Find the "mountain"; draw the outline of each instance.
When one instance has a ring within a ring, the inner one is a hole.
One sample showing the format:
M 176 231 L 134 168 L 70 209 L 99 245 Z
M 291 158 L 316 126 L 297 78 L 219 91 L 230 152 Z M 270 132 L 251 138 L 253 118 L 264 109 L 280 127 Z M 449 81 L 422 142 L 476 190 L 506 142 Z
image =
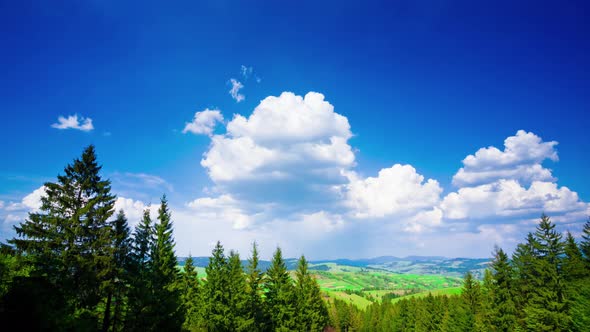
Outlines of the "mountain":
M 346 259 L 320 260 L 310 261 L 310 270 L 323 271 L 330 271 L 337 268 L 346 270 L 346 267 L 352 267 L 370 270 L 379 270 L 404 274 L 435 275 L 439 275 L 457 277 L 463 277 L 466 272 L 471 271 L 477 278 L 483 278 L 483 272 L 491 259 L 485 258 L 450 258 L 439 256 L 409 256 L 402 258 L 391 256 L 383 256 L 378 257 L 365 259 Z M 194 257 L 196 267 L 206 267 L 209 261 L 209 257 Z M 285 259 L 288 270 L 294 270 L 297 266 L 297 259 L 293 258 Z M 270 265 L 270 261 L 261 260 L 259 263 L 261 269 L 266 270 Z M 179 259 L 179 265 L 184 265 L 185 256 Z M 245 268 L 248 263 L 245 259 L 242 263 Z

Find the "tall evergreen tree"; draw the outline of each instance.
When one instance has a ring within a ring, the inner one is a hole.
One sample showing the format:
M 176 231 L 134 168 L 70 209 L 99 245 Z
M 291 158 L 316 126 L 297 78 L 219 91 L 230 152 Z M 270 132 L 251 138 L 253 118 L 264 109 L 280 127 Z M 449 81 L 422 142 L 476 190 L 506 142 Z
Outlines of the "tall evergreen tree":
M 516 310 L 513 298 L 513 271 L 506 253 L 500 248 L 495 248 L 494 257 L 492 261 L 491 266 L 494 287 L 493 292 L 493 303 L 492 322 L 496 331 L 513 331 L 516 327 Z
M 207 325 L 207 329 L 211 331 L 231 331 L 231 324 L 229 316 L 230 312 L 230 299 L 228 289 L 229 280 L 228 275 L 228 262 L 225 256 L 223 245 L 218 241 L 209 259 L 209 263 L 206 269 L 207 278 L 204 286 L 205 312 L 205 320 Z
M 532 233 L 528 233 L 525 243 L 518 244 L 512 256 L 512 261 L 514 268 L 514 301 L 516 309 L 518 325 L 524 327 L 525 325 L 525 313 L 524 308 L 527 307 L 532 295 L 533 284 L 532 280 L 534 276 L 533 265 L 535 259 L 534 254 L 534 239 Z
M 264 331 L 266 321 L 264 313 L 264 309 L 262 299 L 262 291 L 263 293 L 262 284 L 264 276 L 259 267 L 259 256 L 257 244 L 255 241 L 252 245 L 252 250 L 247 269 L 247 284 L 246 291 L 248 298 L 248 304 L 249 317 L 253 319 L 252 331 Z
M 248 307 L 248 297 L 245 291 L 246 289 L 246 279 L 240 259 L 239 254 L 231 250 L 228 260 L 228 286 L 227 291 L 230 297 L 229 300 L 230 310 L 229 314 L 230 320 L 230 329 L 233 331 L 252 331 L 254 320 L 249 314 Z
M 180 290 L 181 294 L 181 299 L 184 315 L 184 321 L 182 326 L 183 330 L 191 331 L 195 331 L 201 328 L 203 324 L 202 317 L 202 312 L 200 284 L 199 285 L 198 275 L 194 265 L 194 261 L 190 253 L 184 264 L 184 273 L 182 274 Z
M 179 330 L 183 321 L 180 303 L 180 297 L 177 287 L 177 283 L 179 276 L 179 272 L 176 267 L 177 261 L 174 250 L 175 245 L 172 232 L 172 224 L 171 215 L 165 194 L 161 199 L 161 203 L 158 213 L 158 222 L 154 227 L 155 238 L 152 250 L 152 277 L 154 297 L 157 301 L 157 306 L 154 313 L 156 318 L 156 322 L 155 329 L 168 331 Z
M 590 270 L 590 217 L 589 217 L 587 222 L 584 224 L 581 243 L 580 244 L 580 248 L 584 258 L 585 259 L 587 264 L 587 268 Z
M 554 230 L 555 226 L 546 215 L 542 215 L 541 220 L 534 235 L 534 240 L 533 244 L 536 256 L 533 264 L 532 295 L 528 305 L 525 309 L 526 317 L 525 321 L 528 329 L 539 331 L 563 331 L 569 329 L 569 319 L 567 313 L 564 285 L 561 270 L 562 259 L 564 252 L 564 245 L 561 240 L 563 236 Z
M 566 282 L 570 283 L 570 284 L 587 276 L 588 272 L 585 267 L 585 265 L 582 254 L 574 238 L 570 232 L 567 232 L 564 249 L 565 256 L 563 260 L 562 269 L 562 273 Z
M 473 278 L 471 271 L 468 271 L 465 275 L 463 283 L 462 294 L 461 294 L 469 310 L 474 316 L 479 314 L 481 308 L 482 300 L 482 296 L 480 284 L 477 280 Z
M 308 270 L 308 263 L 303 254 L 298 263 L 298 267 L 295 273 L 296 277 L 295 284 L 296 314 L 296 318 L 297 330 L 302 331 L 323 331 L 327 325 L 329 320 L 327 308 L 322 298 L 320 289 L 314 276 L 311 275 Z
M 270 319 L 271 329 L 277 331 L 290 331 L 296 329 L 294 314 L 295 304 L 293 284 L 291 279 L 287 270 L 286 264 L 283 258 L 281 249 L 277 247 L 272 259 L 270 268 L 267 271 L 265 281 L 266 295 L 266 308 Z
M 18 237 L 8 241 L 21 252 L 26 254 L 33 262 L 35 269 L 32 274 L 43 279 L 66 293 L 67 302 L 74 311 L 74 319 L 81 323 L 85 321 L 88 326 L 97 326 L 102 312 L 97 308 L 104 296 L 104 284 L 108 279 L 108 265 L 111 260 L 110 249 L 113 233 L 108 220 L 113 213 L 115 198 L 111 193 L 110 181 L 102 179 L 100 175 L 101 166 L 97 164 L 94 146 L 91 145 L 84 150 L 80 159 L 76 159 L 64 169 L 64 175 L 58 175 L 57 183 L 48 182 L 44 184 L 45 192 L 41 199 L 42 205 L 39 212 L 30 213 L 28 219 L 15 228 Z
M 152 255 L 151 251 L 154 246 L 154 230 L 153 223 L 150 216 L 150 210 L 146 209 L 140 222 L 135 228 L 132 244 L 132 249 L 130 269 L 130 280 L 129 301 L 125 323 L 125 330 L 134 331 L 146 331 L 153 325 L 152 321 L 153 304 L 155 300 L 152 293 L 152 263 L 151 259 Z
M 107 283 L 105 285 L 105 289 L 107 296 L 105 307 L 105 313 L 103 321 L 103 331 L 113 330 L 117 331 L 122 329 L 123 311 L 127 297 L 127 286 L 130 282 L 130 277 L 129 273 L 131 266 L 131 261 L 130 257 L 131 251 L 131 241 L 130 232 L 127 220 L 123 210 L 120 210 L 112 224 L 114 234 L 112 246 L 112 259 Z M 110 318 L 111 304 L 114 300 L 112 323 Z

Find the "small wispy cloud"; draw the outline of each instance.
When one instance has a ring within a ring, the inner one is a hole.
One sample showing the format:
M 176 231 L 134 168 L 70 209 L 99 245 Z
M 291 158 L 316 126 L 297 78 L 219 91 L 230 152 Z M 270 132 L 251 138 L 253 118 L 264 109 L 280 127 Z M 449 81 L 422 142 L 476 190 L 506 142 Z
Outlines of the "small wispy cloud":
M 231 78 L 229 83 L 230 83 L 232 87 L 229 91 L 229 93 L 234 100 L 239 103 L 245 99 L 245 96 L 239 92 L 244 86 L 242 83 L 237 80 L 233 78 Z
M 195 134 L 202 134 L 206 135 L 211 136 L 215 127 L 218 122 L 220 123 L 223 122 L 223 116 L 220 110 L 214 110 L 206 109 L 201 112 L 196 112 L 192 122 L 187 122 L 182 132 L 184 134 L 189 132 Z
M 61 116 L 58 117 L 58 122 L 51 125 L 51 127 L 62 130 L 67 129 L 74 129 L 83 131 L 87 132 L 93 130 L 94 128 L 91 118 L 85 118 L 81 116 L 79 118 L 77 114 L 75 114 L 67 117 Z
M 241 65 L 241 75 L 247 80 L 253 73 L 253 68 L 252 66 L 248 67 L 244 65 Z

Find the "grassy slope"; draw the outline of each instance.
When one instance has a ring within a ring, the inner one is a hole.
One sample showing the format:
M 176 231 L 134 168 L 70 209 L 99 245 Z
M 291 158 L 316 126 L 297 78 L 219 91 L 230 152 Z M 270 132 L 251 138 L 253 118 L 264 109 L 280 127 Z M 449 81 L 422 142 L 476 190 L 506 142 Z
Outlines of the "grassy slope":
M 431 291 L 427 291 L 415 294 L 408 295 L 393 299 L 391 303 L 395 303 L 403 299 L 408 299 L 416 297 L 423 297 L 427 296 L 430 294 L 434 295 L 432 296 L 441 295 L 456 295 L 461 294 L 461 287 L 453 287 L 449 288 L 445 288 Z

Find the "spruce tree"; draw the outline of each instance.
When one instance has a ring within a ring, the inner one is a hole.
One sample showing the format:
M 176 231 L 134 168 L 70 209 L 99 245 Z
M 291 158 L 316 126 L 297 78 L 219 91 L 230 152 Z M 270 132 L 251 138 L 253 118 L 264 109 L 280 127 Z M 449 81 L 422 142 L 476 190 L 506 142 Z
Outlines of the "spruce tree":
M 584 258 L 587 264 L 586 265 L 588 270 L 590 270 L 590 217 L 589 217 L 587 222 L 584 224 L 581 243 L 580 244 L 580 248 Z
M 259 257 L 257 244 L 255 241 L 252 245 L 252 249 L 251 256 L 248 261 L 247 274 L 247 282 L 246 293 L 248 298 L 247 307 L 249 312 L 249 316 L 253 321 L 252 331 L 264 331 L 266 322 L 262 299 L 262 295 L 263 291 L 262 286 L 264 275 L 259 267 Z
M 209 259 L 209 263 L 206 269 L 207 278 L 204 286 L 205 312 L 205 321 L 207 325 L 207 329 L 211 331 L 231 331 L 230 312 L 230 299 L 228 290 L 229 278 L 228 273 L 229 269 L 227 260 L 224 253 L 224 249 L 219 240 L 212 252 L 212 256 Z
M 271 329 L 277 331 L 290 331 L 296 328 L 294 317 L 295 304 L 293 284 L 291 279 L 287 270 L 286 264 L 283 258 L 281 249 L 277 247 L 265 278 L 266 298 L 266 308 L 270 319 Z
M 127 298 L 127 286 L 130 282 L 130 276 L 129 272 L 131 267 L 131 244 L 130 232 L 127 220 L 123 210 L 120 210 L 112 224 L 114 234 L 112 246 L 112 261 L 110 267 L 109 277 L 105 287 L 107 293 L 107 297 L 105 307 L 105 313 L 103 321 L 103 331 L 113 330 L 114 331 L 122 330 L 123 312 Z M 110 312 L 110 306 L 114 300 L 114 306 L 112 321 L 110 315 L 105 314 Z
M 177 261 L 174 250 L 175 245 L 172 232 L 172 224 L 171 215 L 165 194 L 161 199 L 161 203 L 158 213 L 158 221 L 154 228 L 155 238 L 151 254 L 152 264 L 152 277 L 154 297 L 156 306 L 154 312 L 156 330 L 179 330 L 183 321 L 180 305 L 180 297 L 177 287 L 177 283 L 179 276 L 179 272 L 176 267 Z
M 526 315 L 524 308 L 528 306 L 532 295 L 533 284 L 532 280 L 534 276 L 533 265 L 535 259 L 534 254 L 534 238 L 532 233 L 528 233 L 525 243 L 518 244 L 512 257 L 512 261 L 514 268 L 514 300 L 516 309 L 518 325 L 522 327 L 526 326 L 524 321 Z
M 201 291 L 197 272 L 194 265 L 194 261 L 190 253 L 189 256 L 185 261 L 184 266 L 184 272 L 180 281 L 180 285 L 181 299 L 184 316 L 184 321 L 182 326 L 183 330 L 192 331 L 197 330 L 203 326 L 202 318 Z
M 480 285 L 478 281 L 473 278 L 471 271 L 468 271 L 465 275 L 463 283 L 462 293 L 461 294 L 465 302 L 467 307 L 473 316 L 478 315 L 481 309 L 482 295 Z
M 585 265 L 582 254 L 574 238 L 570 232 L 567 232 L 565 243 L 564 252 L 565 256 L 563 260 L 562 273 L 566 282 L 570 284 L 575 283 L 575 281 L 582 279 L 588 275 L 588 271 L 586 271 Z
M 564 244 L 561 240 L 563 236 L 554 230 L 555 226 L 546 215 L 542 215 L 541 220 L 534 235 L 534 240 L 533 244 L 535 252 L 535 258 L 533 262 L 532 294 L 529 303 L 525 309 L 526 317 L 525 322 L 528 329 L 538 331 L 563 331 L 569 329 L 569 319 L 567 313 L 564 284 L 561 269 L 562 259 L 564 252 Z
M 129 301 L 125 324 L 125 330 L 146 332 L 152 324 L 152 319 L 153 305 L 156 301 L 153 297 L 152 272 L 152 249 L 154 246 L 154 230 L 153 223 L 150 216 L 150 210 L 146 209 L 140 222 L 135 228 L 132 244 L 132 249 L 130 269 L 130 280 Z
M 251 331 L 253 327 L 254 319 L 250 317 L 248 309 L 248 297 L 245 291 L 246 289 L 246 279 L 238 253 L 231 250 L 228 260 L 228 287 L 230 311 L 229 310 L 230 324 L 230 329 L 233 331 Z
M 296 278 L 295 283 L 296 315 L 297 330 L 302 331 L 323 331 L 328 323 L 328 314 L 326 305 L 322 298 L 320 289 L 314 276 L 309 273 L 307 259 L 302 255 L 298 263 L 298 267 L 295 273 Z
M 516 310 L 513 298 L 513 281 L 512 279 L 513 271 L 506 253 L 500 248 L 495 248 L 494 257 L 491 266 L 493 282 L 493 303 L 492 322 L 496 331 L 513 331 L 516 327 Z
M 109 267 L 113 232 L 108 220 L 113 213 L 115 198 L 111 193 L 110 181 L 102 179 L 100 174 L 101 166 L 97 164 L 94 146 L 90 145 L 83 152 L 81 157 L 65 167 L 63 175 L 58 175 L 57 182 L 45 182 L 45 194 L 41 199 L 42 205 L 39 212 L 30 213 L 28 219 L 15 228 L 18 237 L 8 241 L 33 262 L 34 268 L 32 275 L 43 279 L 63 291 L 69 305 L 74 312 L 74 320 L 83 325 L 97 326 L 102 314 L 98 308 L 99 304 L 105 296 L 104 291 L 104 283 L 108 281 Z

